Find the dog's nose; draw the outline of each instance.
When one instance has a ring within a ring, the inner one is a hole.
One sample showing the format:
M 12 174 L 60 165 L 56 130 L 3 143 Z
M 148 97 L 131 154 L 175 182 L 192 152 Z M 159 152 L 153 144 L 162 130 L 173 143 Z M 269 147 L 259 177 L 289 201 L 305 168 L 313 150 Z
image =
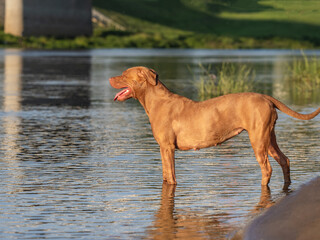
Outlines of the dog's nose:
M 116 77 L 110 77 L 109 80 L 110 85 L 114 88 L 120 88 L 118 86 L 119 84 Z

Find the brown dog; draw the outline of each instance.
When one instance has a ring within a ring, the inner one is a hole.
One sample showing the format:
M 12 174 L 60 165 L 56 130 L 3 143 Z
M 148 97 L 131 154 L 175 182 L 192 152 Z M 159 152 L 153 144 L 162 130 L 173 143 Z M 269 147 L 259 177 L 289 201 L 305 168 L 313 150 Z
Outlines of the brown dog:
M 117 89 L 125 88 L 115 96 L 114 100 L 124 101 L 132 97 L 139 100 L 141 104 L 144 108 L 149 118 L 154 137 L 160 146 L 163 171 L 163 180 L 170 184 L 176 184 L 175 169 L 175 149 L 185 150 L 194 149 L 198 149 L 215 146 L 231 138 L 245 130 L 247 131 L 257 160 L 260 165 L 262 174 L 261 185 L 268 185 L 271 177 L 272 171 L 268 158 L 268 154 L 272 156 L 282 167 L 285 184 L 290 184 L 290 175 L 289 160 L 280 150 L 277 144 L 274 129 L 277 117 L 276 108 L 285 113 L 293 117 L 305 120 L 312 119 L 320 113 L 320 108 L 310 114 L 300 114 L 290 109 L 285 105 L 279 101 L 269 96 L 255 93 L 243 93 L 226 95 L 200 102 L 197 102 L 171 92 L 158 80 L 158 75 L 154 70 L 143 67 L 133 67 L 123 72 L 121 76 L 113 77 L 109 79 L 111 86 Z

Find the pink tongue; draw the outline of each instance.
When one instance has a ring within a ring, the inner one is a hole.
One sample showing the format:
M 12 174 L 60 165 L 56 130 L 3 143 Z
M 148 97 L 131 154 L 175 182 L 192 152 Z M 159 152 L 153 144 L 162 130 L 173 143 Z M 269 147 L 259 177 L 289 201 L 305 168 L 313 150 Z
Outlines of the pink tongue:
M 116 94 L 114 98 L 114 102 L 115 101 L 119 98 L 118 97 L 130 90 L 127 89 L 129 88 L 126 88 Z

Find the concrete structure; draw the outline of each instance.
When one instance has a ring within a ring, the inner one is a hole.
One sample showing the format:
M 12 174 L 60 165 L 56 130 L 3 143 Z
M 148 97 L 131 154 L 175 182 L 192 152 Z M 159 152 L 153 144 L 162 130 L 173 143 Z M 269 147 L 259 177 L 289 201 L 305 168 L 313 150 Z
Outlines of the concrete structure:
M 107 27 L 113 27 L 118 30 L 122 30 L 123 31 L 127 29 L 119 23 L 117 23 L 110 18 L 104 15 L 104 14 L 97 10 L 93 8 L 92 9 L 92 19 L 93 23 L 97 24 L 98 26 Z
M 92 5 L 91 0 L 15 0 L 5 0 L 5 32 L 8 33 L 19 36 L 52 36 L 71 37 L 79 35 L 91 35 L 92 31 L 91 11 Z
M 4 20 L 5 6 L 5 0 L 0 0 L 0 27 L 4 26 Z

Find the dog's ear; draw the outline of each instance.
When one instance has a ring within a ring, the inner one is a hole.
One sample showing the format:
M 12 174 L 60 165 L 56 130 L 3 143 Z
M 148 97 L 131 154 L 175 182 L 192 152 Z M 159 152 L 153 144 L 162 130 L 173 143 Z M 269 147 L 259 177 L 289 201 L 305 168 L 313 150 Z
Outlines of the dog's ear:
M 159 77 L 156 71 L 152 69 L 149 69 L 149 76 L 151 76 L 147 78 L 148 82 L 152 85 L 154 86 L 157 85 L 158 81 L 158 77 Z
M 144 69 L 138 73 L 138 76 L 146 80 L 152 85 L 154 86 L 157 85 L 158 81 L 158 74 L 152 69 L 146 69 L 148 68 Z

